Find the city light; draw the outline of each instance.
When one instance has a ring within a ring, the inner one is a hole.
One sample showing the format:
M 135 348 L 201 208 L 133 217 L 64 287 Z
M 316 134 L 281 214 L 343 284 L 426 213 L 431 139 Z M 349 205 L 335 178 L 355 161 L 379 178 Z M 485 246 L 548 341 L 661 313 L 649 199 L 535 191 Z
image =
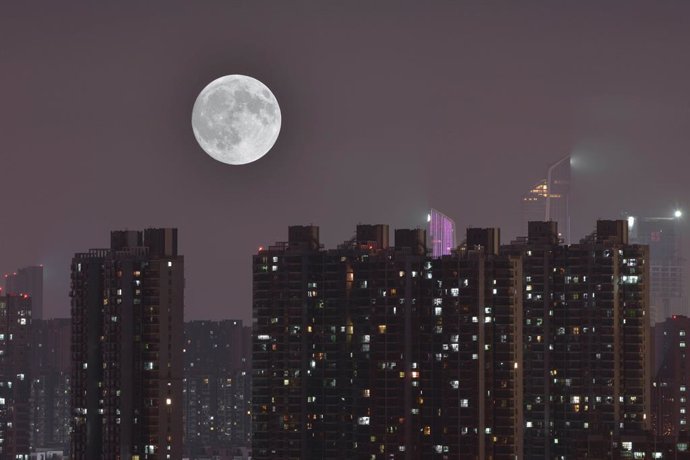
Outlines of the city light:
M 677 218 L 681 218 L 683 214 L 681 210 L 676 210 L 674 213 L 674 217 Z

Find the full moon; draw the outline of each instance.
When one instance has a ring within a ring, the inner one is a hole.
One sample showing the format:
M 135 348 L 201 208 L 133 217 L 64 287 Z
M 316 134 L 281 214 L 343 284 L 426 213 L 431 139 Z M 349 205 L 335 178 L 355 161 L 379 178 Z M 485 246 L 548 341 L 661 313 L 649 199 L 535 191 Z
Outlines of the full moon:
M 214 159 L 227 164 L 238 165 L 250 163 L 264 156 L 273 146 L 278 136 L 281 125 L 281 112 L 275 96 L 264 84 L 254 78 L 242 75 L 229 75 L 214 80 L 203 89 L 197 98 L 192 111 L 192 128 L 197 141 L 203 150 Z

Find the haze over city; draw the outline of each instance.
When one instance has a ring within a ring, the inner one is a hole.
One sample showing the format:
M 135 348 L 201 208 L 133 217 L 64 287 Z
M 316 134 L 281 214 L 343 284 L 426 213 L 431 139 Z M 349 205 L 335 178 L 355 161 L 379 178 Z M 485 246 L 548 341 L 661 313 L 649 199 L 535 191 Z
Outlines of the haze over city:
M 0 196 L 5 199 L 0 226 L 0 460 L 209 460 L 410 459 L 525 460 L 690 459 L 690 354 L 690 261 L 683 250 L 690 244 L 690 2 L 432 2 L 237 2 L 170 2 L 87 4 L 15 3 L 0 5 Z
M 0 74 L 0 116 L 4 177 L 0 186 L 5 205 L 0 244 L 3 271 L 10 272 L 23 264 L 45 264 L 47 316 L 68 315 L 68 262 L 75 251 L 108 245 L 103 237 L 110 229 L 168 225 L 181 229 L 180 249 L 188 256 L 186 318 L 250 317 L 250 256 L 258 246 L 280 239 L 287 224 L 317 223 L 328 246 L 349 238 L 353 222 L 386 222 L 395 227 L 423 226 L 427 207 L 434 206 L 456 219 L 458 225 L 501 226 L 505 241 L 519 233 L 519 197 L 542 175 L 547 164 L 569 152 L 574 153 L 573 188 L 574 237 L 590 233 L 595 217 L 618 217 L 623 210 L 656 217 L 686 206 L 690 143 L 686 130 L 690 121 L 688 5 L 677 2 L 662 5 L 625 2 L 553 5 L 535 3 L 499 6 L 441 3 L 432 8 L 411 4 L 216 3 L 203 5 L 180 3 L 83 6 L 4 4 L 0 14 L 3 65 L 14 70 Z M 237 169 L 216 163 L 197 146 L 189 124 L 194 99 L 208 81 L 229 73 L 251 74 L 270 86 L 282 107 L 283 130 L 270 155 Z

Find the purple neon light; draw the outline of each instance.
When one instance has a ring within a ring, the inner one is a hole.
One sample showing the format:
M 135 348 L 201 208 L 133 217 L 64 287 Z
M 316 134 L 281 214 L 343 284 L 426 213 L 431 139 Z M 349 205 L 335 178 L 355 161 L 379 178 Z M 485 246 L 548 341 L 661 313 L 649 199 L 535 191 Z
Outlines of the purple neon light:
M 437 258 L 446 255 L 450 255 L 451 251 L 456 246 L 455 239 L 455 224 L 453 220 L 434 209 L 431 209 L 429 223 L 429 234 L 432 252 L 432 257 Z

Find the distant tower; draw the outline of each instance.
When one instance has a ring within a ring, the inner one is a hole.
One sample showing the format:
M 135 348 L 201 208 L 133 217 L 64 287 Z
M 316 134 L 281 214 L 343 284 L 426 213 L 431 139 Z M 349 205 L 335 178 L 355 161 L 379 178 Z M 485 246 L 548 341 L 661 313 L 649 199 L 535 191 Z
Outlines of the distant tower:
M 685 303 L 683 289 L 683 267 L 684 261 L 681 242 L 682 236 L 679 225 L 682 214 L 676 214 L 668 217 L 640 217 L 628 216 L 628 222 L 631 229 L 631 238 L 635 243 L 648 245 L 650 249 L 650 270 L 651 282 L 650 303 L 653 309 L 652 322 L 663 322 L 674 314 L 680 314 L 687 315 L 687 307 Z
M 570 192 L 571 168 L 570 153 L 548 167 L 546 178 L 539 181 L 522 197 L 522 222 L 521 231 L 526 233 L 529 221 L 553 221 L 558 222 L 559 236 L 567 245 L 571 242 L 570 217 Z
M 450 255 L 452 249 L 456 248 L 455 231 L 455 223 L 452 219 L 440 212 L 432 208 L 427 217 L 429 241 L 433 258 L 439 258 L 444 255 Z
M 43 319 L 43 266 L 29 266 L 18 269 L 15 273 L 5 275 L 5 292 L 12 294 L 28 294 L 32 299 L 32 319 L 39 320 Z
M 69 430 L 71 417 L 70 408 L 70 374 L 71 352 L 71 322 L 69 318 L 56 318 L 47 320 L 33 320 L 31 331 L 31 422 L 32 426 L 31 437 L 31 446 L 35 449 L 55 447 L 67 447 L 69 443 Z
M 193 458 L 204 457 L 203 453 L 216 450 L 246 448 L 250 447 L 251 437 L 251 411 L 249 396 L 251 392 L 251 327 L 244 326 L 240 320 L 226 320 L 218 321 L 198 320 L 185 323 L 185 343 L 184 347 L 185 365 L 184 395 L 185 401 L 184 419 L 185 427 L 185 455 Z
M 111 233 L 110 249 L 93 249 L 88 252 L 75 254 L 71 268 L 72 348 L 72 426 L 71 459 L 182 459 L 182 413 L 184 259 L 177 251 L 177 229 L 165 228 L 140 231 L 116 231 Z

